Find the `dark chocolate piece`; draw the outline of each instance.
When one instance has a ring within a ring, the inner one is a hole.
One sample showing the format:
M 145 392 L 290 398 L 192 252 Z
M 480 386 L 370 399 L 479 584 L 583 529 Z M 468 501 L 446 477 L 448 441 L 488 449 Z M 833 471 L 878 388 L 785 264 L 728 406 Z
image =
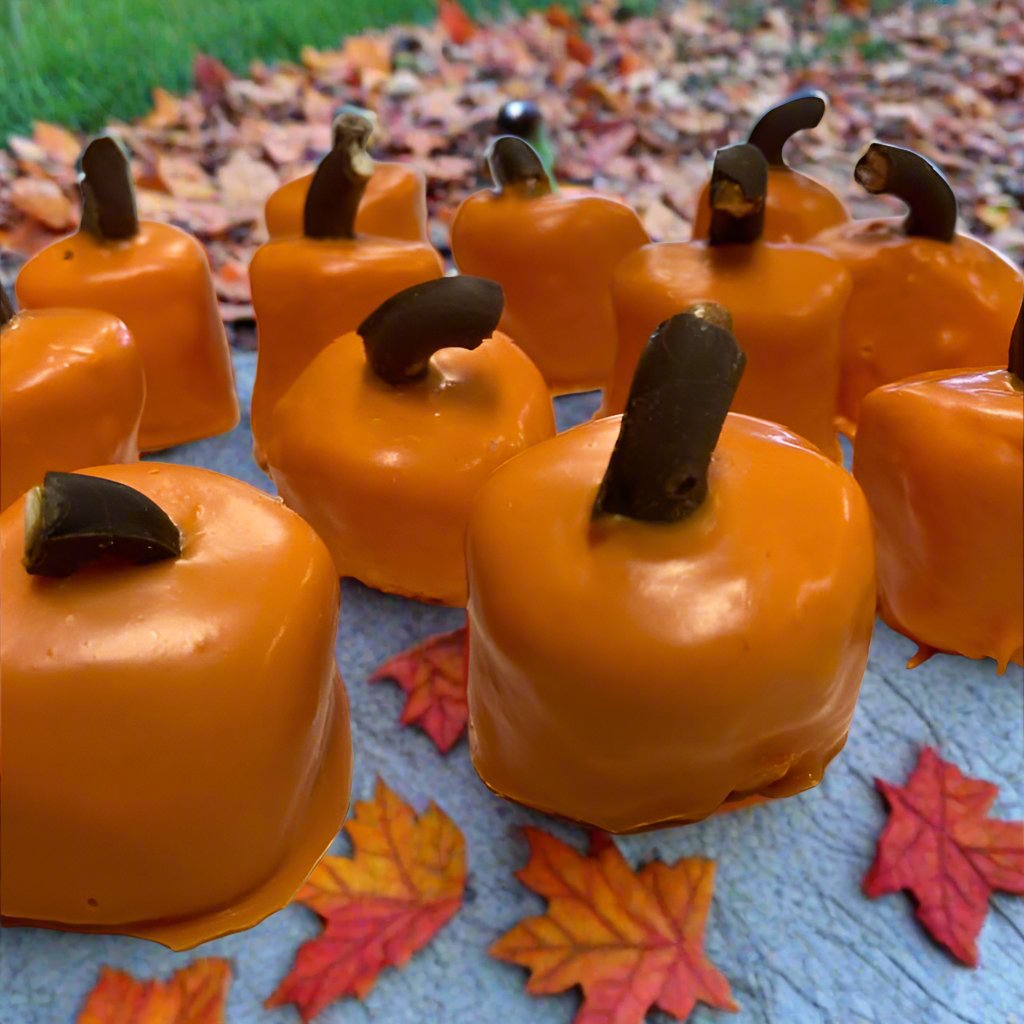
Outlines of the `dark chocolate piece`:
M 828 101 L 826 94 L 816 90 L 808 90 L 795 93 L 766 111 L 751 130 L 748 141 L 762 152 L 770 167 L 788 168 L 783 156 L 783 147 L 795 133 L 816 127 L 821 121 L 827 109 Z
M 1016 379 L 1015 383 L 1019 385 L 1024 383 L 1024 298 L 1022 298 L 1022 304 L 1012 330 L 1008 356 L 1008 370 Z
M 501 285 L 484 278 L 461 275 L 429 281 L 407 288 L 388 299 L 360 324 L 356 332 L 363 338 L 368 364 L 377 377 L 396 387 L 412 383 L 426 376 L 430 358 L 437 351 L 446 348 L 474 349 L 493 334 L 501 317 L 504 300 Z
M 42 485 L 32 489 L 26 497 L 25 516 L 24 564 L 28 574 L 52 577 L 64 577 L 101 558 L 108 558 L 137 565 L 181 556 L 181 537 L 178 528 L 162 509 L 142 493 L 123 484 L 102 478 L 72 473 L 48 472 Z
M 139 226 L 134 187 L 129 156 L 122 142 L 112 134 L 104 133 L 93 138 L 85 145 L 79 160 L 79 183 L 83 200 L 80 228 L 103 240 L 121 240 L 131 238 L 138 233 Z
M 712 210 L 708 241 L 712 245 L 755 242 L 760 238 L 763 230 L 767 181 L 767 163 L 759 148 L 748 143 L 742 143 L 721 148 L 716 152 L 710 184 L 710 202 Z
M 351 239 L 355 237 L 355 222 L 357 210 L 374 169 L 373 160 L 367 149 L 375 126 L 371 117 L 356 108 L 342 108 L 333 123 L 333 148 L 321 161 L 311 181 L 304 208 L 304 233 L 306 237 Z
M 956 197 L 941 171 L 928 159 L 913 150 L 874 141 L 856 165 L 854 175 L 857 182 L 871 194 L 886 194 L 896 196 L 908 205 L 909 211 L 903 223 L 903 230 L 906 235 L 925 237 L 948 243 L 954 239 L 958 209 Z
M 530 197 L 540 196 L 552 192 L 552 183 L 539 155 L 530 143 L 513 135 L 503 135 L 493 140 L 488 148 L 486 156 L 492 179 L 500 193 L 508 190 Z
M 12 320 L 16 314 L 16 310 L 7 289 L 0 286 L 0 327 L 2 327 Z
M 532 143 L 536 139 L 544 121 L 540 108 L 531 100 L 510 100 L 501 107 L 496 118 L 496 129 L 498 134 L 514 136 Z
M 728 313 L 708 317 L 706 305 L 701 316 L 691 310 L 666 320 L 652 334 L 638 362 L 616 443 L 592 510 L 593 519 L 615 514 L 650 522 L 676 523 L 692 514 L 705 501 L 710 460 L 747 360 L 730 331 L 719 324 Z

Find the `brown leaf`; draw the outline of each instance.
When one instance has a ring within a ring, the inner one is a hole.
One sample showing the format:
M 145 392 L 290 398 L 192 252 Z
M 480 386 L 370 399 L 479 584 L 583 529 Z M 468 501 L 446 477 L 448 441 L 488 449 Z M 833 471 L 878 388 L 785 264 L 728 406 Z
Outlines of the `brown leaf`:
M 224 203 L 230 207 L 235 207 L 247 210 L 254 209 L 261 211 L 266 200 L 280 183 L 276 172 L 267 164 L 253 157 L 245 151 L 240 150 L 235 152 L 227 163 L 218 170 L 217 177 Z
M 71 229 L 77 224 L 77 209 L 56 182 L 47 179 L 37 178 L 20 178 L 13 183 L 10 190 L 9 201 L 16 208 L 54 231 L 66 231 Z

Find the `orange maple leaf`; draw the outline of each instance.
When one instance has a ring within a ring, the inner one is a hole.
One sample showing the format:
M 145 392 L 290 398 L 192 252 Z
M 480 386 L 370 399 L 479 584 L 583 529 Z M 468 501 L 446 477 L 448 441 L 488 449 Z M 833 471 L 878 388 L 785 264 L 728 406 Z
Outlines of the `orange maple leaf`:
M 378 779 L 373 800 L 356 803 L 354 817 L 344 826 L 355 849 L 352 858 L 326 856 L 296 898 L 324 918 L 324 933 L 299 948 L 292 970 L 265 1004 L 268 1008 L 293 1003 L 305 1022 L 311 1020 L 333 1000 L 346 996 L 366 997 L 383 967 L 404 965 L 461 907 L 466 875 L 465 840 L 454 822 L 432 802 L 418 818 L 412 808 Z
M 462 7 L 457 0 L 437 0 L 438 20 L 448 37 L 457 45 L 463 45 L 476 35 L 477 27 Z
M 655 1006 L 677 1019 L 686 1019 L 698 1001 L 719 1009 L 736 1011 L 727 979 L 710 963 L 703 951 L 704 928 L 713 890 L 715 862 L 700 858 L 683 858 L 671 867 L 655 861 L 634 873 L 613 841 L 599 833 L 593 835 L 587 856 L 540 829 L 525 827 L 531 858 L 516 878 L 549 901 L 547 914 L 523 920 L 491 946 L 491 956 L 526 967 L 532 973 L 526 988 L 533 995 L 559 993 L 579 984 L 585 997 L 573 1024 L 642 1024 L 647 1011 Z
M 421 643 L 394 656 L 377 669 L 368 681 L 372 683 L 385 679 L 394 679 L 408 695 L 400 719 L 402 725 L 416 724 L 429 736 L 442 753 L 448 752 L 464 732 L 468 719 L 468 708 L 466 684 L 466 631 L 464 627 L 451 632 L 430 637 Z
M 108 967 L 101 967 L 99 978 L 77 1020 L 77 1024 L 224 1024 L 224 1008 L 231 977 L 229 962 L 221 958 L 206 958 L 197 960 L 176 972 L 168 981 L 150 980 L 139 981 L 124 971 Z

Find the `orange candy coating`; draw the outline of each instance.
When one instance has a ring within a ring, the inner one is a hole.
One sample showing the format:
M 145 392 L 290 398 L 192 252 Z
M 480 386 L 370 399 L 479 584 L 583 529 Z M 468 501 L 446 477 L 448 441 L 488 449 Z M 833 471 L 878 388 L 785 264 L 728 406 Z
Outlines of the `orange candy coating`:
M 610 371 L 615 356 L 615 324 L 610 289 L 612 272 L 624 257 L 649 241 L 636 213 L 621 201 L 578 188 L 529 198 L 508 189 L 504 195 L 486 189 L 467 198 L 459 208 L 451 228 L 453 257 L 460 271 L 498 281 L 505 293 L 505 309 L 499 326 L 535 361 L 552 390 L 577 391 L 600 387 Z
M 759 243 L 712 246 L 703 242 L 650 244 L 626 258 L 615 272 L 612 289 L 618 328 L 618 349 L 615 367 L 605 390 L 602 415 L 623 412 L 638 358 L 657 324 L 698 302 L 711 301 L 723 306 L 732 314 L 734 334 L 747 356 L 747 367 L 732 408 L 739 412 L 778 422 L 806 438 L 834 460 L 841 456 L 834 426 L 841 312 L 850 292 L 850 276 L 839 262 L 808 247 Z
M 853 277 L 853 290 L 842 318 L 839 408 L 841 429 L 854 436 L 864 396 L 877 387 L 932 370 L 987 366 L 1003 362 L 1006 341 L 1019 309 L 1024 276 L 996 251 L 969 236 L 958 235 L 950 242 L 904 235 L 901 219 L 855 220 L 821 235 L 816 243 L 843 262 Z
M 92 309 L 41 309 L 19 313 L 0 329 L 0 511 L 42 480 L 47 470 L 69 471 L 96 464 L 137 461 L 138 455 L 138 430 L 146 393 L 141 359 L 127 327 L 115 317 Z
M 177 949 L 252 926 L 290 900 L 337 832 L 347 808 L 351 765 L 347 699 L 333 660 L 339 589 L 329 554 L 311 528 L 281 504 L 239 481 L 193 467 L 140 463 L 85 471 L 129 485 L 147 495 L 165 510 L 183 533 L 182 557 L 138 567 L 98 563 L 63 579 L 32 577 L 22 567 L 24 502 L 18 501 L 0 516 L 0 565 L 3 593 L 0 663 L 2 667 L 3 767 L 0 909 L 5 919 L 62 928 L 122 933 L 156 940 Z
M 466 600 L 464 537 L 471 504 L 480 486 L 494 469 L 527 447 L 554 436 L 555 427 L 550 395 L 536 367 L 506 336 L 497 332 L 473 351 L 448 347 L 434 354 L 425 379 L 397 389 L 381 381 L 367 369 L 362 339 L 355 332 L 344 336 L 321 353 L 278 406 L 267 451 L 271 476 L 284 500 L 312 524 L 331 549 L 340 575 L 352 576 L 373 587 L 419 599 L 462 607 Z
M 769 166 L 762 240 L 769 242 L 808 242 L 821 232 L 849 220 L 849 214 L 843 203 L 833 192 L 813 178 L 787 167 Z M 696 241 L 708 238 L 711 217 L 710 184 L 706 182 L 698 198 L 692 236 Z
M 868 507 L 853 478 L 797 437 L 775 425 L 730 413 L 712 460 L 707 500 L 691 517 L 677 524 L 646 523 L 615 516 L 591 522 L 592 504 L 619 429 L 619 418 L 593 421 L 526 452 L 497 471 L 479 492 L 468 529 L 470 735 L 474 765 L 487 786 L 515 801 L 616 833 L 704 819 L 725 802 L 753 795 L 781 797 L 813 787 L 845 742 L 867 657 L 875 610 L 874 561 Z
M 977 658 L 993 657 L 1003 671 L 1009 662 L 1024 663 L 1024 393 L 1005 369 L 936 371 L 877 389 L 864 399 L 854 453 L 854 472 L 870 502 L 876 535 L 881 616 L 889 625 L 925 646 Z
M 257 461 L 264 467 L 274 408 L 286 391 L 329 343 L 354 329 L 385 300 L 407 287 L 443 276 L 443 265 L 436 251 L 427 244 L 380 238 L 333 239 L 321 240 L 298 237 L 275 240 L 258 249 L 249 268 L 259 335 L 259 351 L 252 403 L 252 427 Z
M 205 251 L 196 239 L 172 225 L 141 221 L 137 236 L 121 241 L 101 240 L 82 230 L 45 248 L 25 264 L 16 281 L 17 296 L 23 308 L 56 307 L 85 307 L 103 310 L 120 318 L 130 330 L 142 359 L 146 377 L 146 399 L 139 434 L 139 449 L 149 452 L 225 432 L 237 425 L 239 414 L 229 351 Z
M 426 196 L 426 178 L 422 171 L 410 165 L 392 162 L 376 162 L 357 212 L 355 227 L 359 234 L 428 242 Z M 266 225 L 271 238 L 302 235 L 305 203 L 313 175 L 309 173 L 282 186 L 268 197 L 265 209 Z

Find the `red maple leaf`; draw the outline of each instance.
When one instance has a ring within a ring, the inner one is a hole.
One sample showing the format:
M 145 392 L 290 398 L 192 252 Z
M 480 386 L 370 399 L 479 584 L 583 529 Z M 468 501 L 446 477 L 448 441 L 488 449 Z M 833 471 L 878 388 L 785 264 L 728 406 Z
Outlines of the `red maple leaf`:
M 526 989 L 534 995 L 559 993 L 579 984 L 585 997 L 573 1024 L 642 1024 L 647 1011 L 655 1005 L 678 1020 L 686 1019 L 698 1001 L 720 1009 L 736 1010 L 727 979 L 710 963 L 703 951 L 704 927 L 713 891 L 714 861 L 698 858 L 685 858 L 670 866 L 654 861 L 634 873 L 611 838 L 592 830 L 587 856 L 540 829 L 525 827 L 531 858 L 516 878 L 549 901 L 546 914 L 521 921 L 491 947 L 492 956 L 527 967 L 532 973 Z
M 356 803 L 354 817 L 344 826 L 354 846 L 353 857 L 325 857 L 296 898 L 320 914 L 325 926 L 321 935 L 300 947 L 293 968 L 265 1004 L 268 1008 L 293 1002 L 305 1022 L 311 1020 L 332 1001 L 347 996 L 364 997 L 372 988 L 381 970 L 388 966 L 400 967 L 435 935 L 461 906 L 466 874 L 464 837 L 449 817 L 432 802 L 420 816 L 379 779 L 373 800 Z
M 468 709 L 466 685 L 466 631 L 464 627 L 451 632 L 434 636 L 390 659 L 374 672 L 369 681 L 373 683 L 385 679 L 394 679 L 408 695 L 400 720 L 403 725 L 417 724 L 432 740 L 442 753 L 447 753 L 462 735 L 468 721 Z
M 457 0 L 438 0 L 438 19 L 442 27 L 450 39 L 457 45 L 463 45 L 476 35 L 477 27 L 462 7 Z
M 906 786 L 900 787 L 876 778 L 876 785 L 892 810 L 878 842 L 876 857 L 862 884 L 865 894 L 873 897 L 907 888 L 918 902 L 917 916 L 933 938 L 964 963 L 972 967 L 978 964 L 977 938 L 986 917 L 990 895 L 997 890 L 1024 895 L 1024 822 L 997 820 L 985 817 L 999 793 L 997 785 L 964 776 L 956 766 L 941 759 L 933 748 L 925 746 Z

